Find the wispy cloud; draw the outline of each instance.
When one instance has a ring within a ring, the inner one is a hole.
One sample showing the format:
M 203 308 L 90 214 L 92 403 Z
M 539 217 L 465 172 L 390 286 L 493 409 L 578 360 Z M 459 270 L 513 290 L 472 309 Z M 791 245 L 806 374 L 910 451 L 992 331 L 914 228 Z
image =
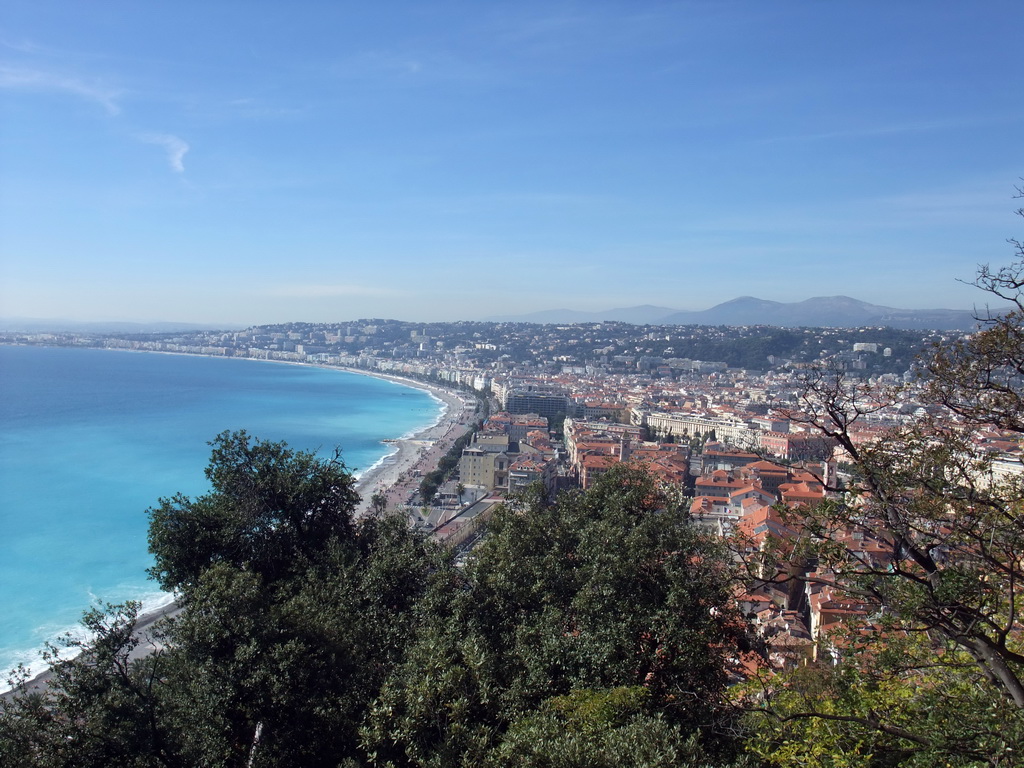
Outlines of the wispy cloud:
M 876 207 L 878 212 L 870 214 L 875 221 L 886 223 L 886 213 L 893 223 L 903 226 L 922 223 L 950 226 L 962 226 L 972 223 L 979 226 L 1000 226 L 1011 215 L 1014 207 L 1009 184 L 1004 179 L 978 180 L 965 182 L 960 186 L 937 190 L 916 191 L 898 195 L 883 196 L 865 202 Z
M 377 50 L 373 51 L 364 51 L 347 57 L 333 67 L 333 74 L 343 77 L 393 76 L 416 76 L 424 70 L 425 64 L 423 57 L 414 53 Z
M 996 116 L 992 117 L 962 117 L 924 121 L 867 126 L 840 130 L 765 138 L 762 143 L 815 141 L 854 138 L 868 138 L 895 135 L 959 129 L 1020 120 L 1018 116 Z
M 466 59 L 448 52 L 432 50 L 404 50 L 372 50 L 359 52 L 343 57 L 333 64 L 329 70 L 330 75 L 341 80 L 415 84 L 458 83 L 476 83 L 493 82 L 499 75 L 490 63 L 482 58 Z
M 231 110 L 232 114 L 249 119 L 291 119 L 300 118 L 305 115 L 305 110 L 299 108 L 278 106 L 255 98 L 245 97 L 231 100 L 226 103 L 227 108 Z
M 146 134 L 140 137 L 142 141 L 162 146 L 166 151 L 169 164 L 172 170 L 178 173 L 184 173 L 183 157 L 189 151 L 189 145 L 184 141 L 178 137 L 170 134 Z
M 0 65 L 0 88 L 9 90 L 52 91 L 68 93 L 101 105 L 111 116 L 120 113 L 120 107 L 117 100 L 121 94 L 119 90 L 108 87 L 100 83 L 84 80 L 80 78 L 41 70 Z
M 26 54 L 37 54 L 47 52 L 49 49 L 30 39 L 14 40 L 4 38 L 0 40 L 0 44 L 3 48 Z
M 378 286 L 367 286 L 352 284 L 292 284 L 278 287 L 269 292 L 273 295 L 285 297 L 312 298 L 349 297 L 361 296 L 368 297 L 392 297 L 409 295 L 408 291 Z

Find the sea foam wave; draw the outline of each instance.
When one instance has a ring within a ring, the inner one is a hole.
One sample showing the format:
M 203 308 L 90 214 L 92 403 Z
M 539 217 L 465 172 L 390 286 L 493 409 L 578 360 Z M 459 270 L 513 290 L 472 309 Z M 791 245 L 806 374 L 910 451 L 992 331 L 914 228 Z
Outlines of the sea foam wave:
M 26 679 L 30 680 L 45 672 L 50 667 L 42 655 L 47 648 L 57 648 L 61 659 L 72 659 L 79 653 L 77 649 L 67 647 L 68 643 L 83 643 L 92 639 L 82 622 L 64 625 L 47 624 L 36 627 L 33 632 L 39 643 L 32 648 L 10 649 L 0 649 L 0 695 L 11 690 L 15 672 L 20 668 L 24 670 Z M 137 587 L 128 587 L 119 592 L 122 596 L 122 603 L 131 600 L 140 603 L 139 618 L 158 611 L 175 601 L 172 594 L 160 591 L 144 590 Z M 104 602 L 92 594 L 94 606 L 102 606 Z

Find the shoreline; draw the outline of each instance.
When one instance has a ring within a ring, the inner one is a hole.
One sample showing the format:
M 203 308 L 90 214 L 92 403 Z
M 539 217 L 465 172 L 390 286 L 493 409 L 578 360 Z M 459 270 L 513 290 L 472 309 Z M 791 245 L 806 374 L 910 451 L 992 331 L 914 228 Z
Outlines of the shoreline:
M 388 511 L 403 502 L 414 489 L 418 489 L 421 478 L 416 472 L 424 474 L 434 469 L 455 440 L 472 428 L 477 403 L 469 396 L 464 397 L 456 390 L 402 376 L 341 366 L 293 361 L 262 360 L 250 358 L 236 358 L 256 361 L 307 366 L 388 380 L 400 385 L 425 391 L 442 404 L 437 418 L 430 424 L 405 435 L 385 440 L 396 448 L 355 477 L 354 487 L 360 498 L 352 514 L 354 521 L 369 514 L 373 495 L 378 491 L 386 495 Z M 173 599 L 138 616 L 133 634 L 139 643 L 128 656 L 132 660 L 140 658 L 158 649 L 159 645 L 149 630 L 161 619 L 177 615 L 181 609 Z M 52 678 L 52 670 L 48 668 L 26 680 L 20 687 L 0 691 L 0 705 L 17 693 L 43 690 Z M 139 350 L 144 353 L 201 356 L 192 353 Z M 112 349 L 108 351 L 136 351 Z
M 413 489 L 418 487 L 422 476 L 433 470 L 454 442 L 472 428 L 477 403 L 455 390 L 405 377 L 338 366 L 321 366 L 325 368 L 388 380 L 398 384 L 427 392 L 444 405 L 435 422 L 413 433 L 388 440 L 396 449 L 370 467 L 357 478 L 355 487 L 361 498 L 353 514 L 356 519 L 369 513 L 373 495 L 378 492 L 383 493 L 387 499 L 388 511 L 404 501 Z
M 465 398 L 455 389 L 403 376 L 340 365 L 299 361 L 213 355 L 198 353 L 161 350 L 141 350 L 101 347 L 82 347 L 101 351 L 193 357 L 202 357 L 308 367 L 341 372 L 381 379 L 426 392 L 445 406 L 434 422 L 414 432 L 394 438 L 385 438 L 388 444 L 394 445 L 396 449 L 375 462 L 355 478 L 355 488 L 362 498 L 353 515 L 357 518 L 367 513 L 373 490 L 384 490 L 400 482 L 403 475 L 418 469 L 425 474 L 430 469 L 424 469 L 429 457 L 423 456 L 424 451 L 442 440 L 448 447 L 472 426 L 477 405 L 469 397 Z M 434 459 L 434 468 L 444 454 L 427 450 Z M 40 346 L 65 349 L 65 345 L 34 344 L 26 346 Z M 12 347 L 26 345 L 7 343 Z
M 372 483 L 374 488 L 395 485 L 403 473 L 415 469 L 423 469 L 425 462 L 420 460 L 423 444 L 448 439 L 448 446 L 472 426 L 476 403 L 469 398 L 465 398 L 455 389 L 399 375 L 340 365 L 299 361 L 213 355 L 190 352 L 159 350 L 141 350 L 101 347 L 82 347 L 101 351 L 193 357 L 208 357 L 219 359 L 308 367 L 341 372 L 381 379 L 426 392 L 445 406 L 433 423 L 405 435 L 384 439 L 397 449 L 382 457 L 357 476 L 352 473 L 356 480 L 355 487 L 362 497 Z M 354 513 L 354 517 L 362 516 L 369 508 L 369 498 L 373 492 L 367 492 Z M 42 346 L 65 349 L 65 345 L 38 344 L 29 346 Z M 451 435 L 447 427 L 458 431 Z M 440 459 L 443 453 L 436 456 L 435 465 Z M 418 444 L 410 449 L 410 442 Z
M 130 662 L 149 655 L 163 647 L 155 633 L 151 632 L 159 621 L 176 616 L 182 610 L 173 600 L 157 608 L 137 615 L 132 635 L 138 644 L 127 654 Z M 0 691 L 0 710 L 4 703 L 21 694 L 45 691 L 53 677 L 53 668 L 48 668 L 25 680 L 21 686 Z

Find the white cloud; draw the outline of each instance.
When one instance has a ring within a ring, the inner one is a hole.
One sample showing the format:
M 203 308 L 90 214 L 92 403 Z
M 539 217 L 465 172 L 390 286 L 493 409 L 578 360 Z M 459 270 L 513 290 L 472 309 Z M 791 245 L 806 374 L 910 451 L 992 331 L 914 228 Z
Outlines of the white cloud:
M 93 82 L 89 82 L 73 76 L 68 76 L 37 70 L 6 66 L 0 66 L 0 88 L 12 90 L 16 89 L 35 91 L 55 91 L 69 93 L 101 105 L 111 116 L 120 113 L 120 107 L 117 102 L 120 91 Z
M 163 146 L 167 153 L 167 158 L 171 168 L 178 173 L 184 173 L 183 157 L 189 151 L 189 145 L 184 141 L 178 137 L 170 134 L 147 134 L 140 137 L 142 141 Z

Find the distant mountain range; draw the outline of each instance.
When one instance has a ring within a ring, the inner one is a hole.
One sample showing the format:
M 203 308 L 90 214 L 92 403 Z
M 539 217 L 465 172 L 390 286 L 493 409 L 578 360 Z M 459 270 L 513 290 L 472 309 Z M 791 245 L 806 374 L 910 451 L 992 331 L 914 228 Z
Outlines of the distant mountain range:
M 844 327 L 885 326 L 900 329 L 969 330 L 978 325 L 972 310 L 933 309 L 911 310 L 874 305 L 846 296 L 817 297 L 794 303 L 786 303 L 743 296 L 700 311 L 684 311 L 648 305 L 597 312 L 583 312 L 571 310 L 552 310 L 514 316 L 488 317 L 489 321 L 545 323 L 581 323 L 616 321 L 634 324 L 673 325 L 722 325 L 733 326 L 762 325 L 786 327 Z
M 0 332 L 31 333 L 69 333 L 127 334 L 146 333 L 171 333 L 210 330 L 235 330 L 244 327 L 238 325 L 220 326 L 175 322 L 152 322 L 148 323 L 132 322 L 89 322 L 60 319 L 48 319 L 11 317 L 0 319 Z
M 559 309 L 516 315 L 490 316 L 483 320 L 495 322 L 524 322 L 542 324 L 566 324 L 610 321 L 641 325 L 715 325 L 738 326 L 760 325 L 784 327 L 848 327 L 881 326 L 910 330 L 970 330 L 978 326 L 972 310 L 931 309 L 901 309 L 871 304 L 846 296 L 817 297 L 794 303 L 786 303 L 743 296 L 697 312 L 647 305 L 593 312 Z M 176 322 L 86 322 L 57 319 L 8 317 L 0 319 L 0 332 L 45 333 L 73 332 L 107 334 L 171 333 L 207 330 L 240 330 L 246 326 L 238 325 L 218 326 Z M 1008 308 L 990 310 L 995 314 L 1007 312 Z

